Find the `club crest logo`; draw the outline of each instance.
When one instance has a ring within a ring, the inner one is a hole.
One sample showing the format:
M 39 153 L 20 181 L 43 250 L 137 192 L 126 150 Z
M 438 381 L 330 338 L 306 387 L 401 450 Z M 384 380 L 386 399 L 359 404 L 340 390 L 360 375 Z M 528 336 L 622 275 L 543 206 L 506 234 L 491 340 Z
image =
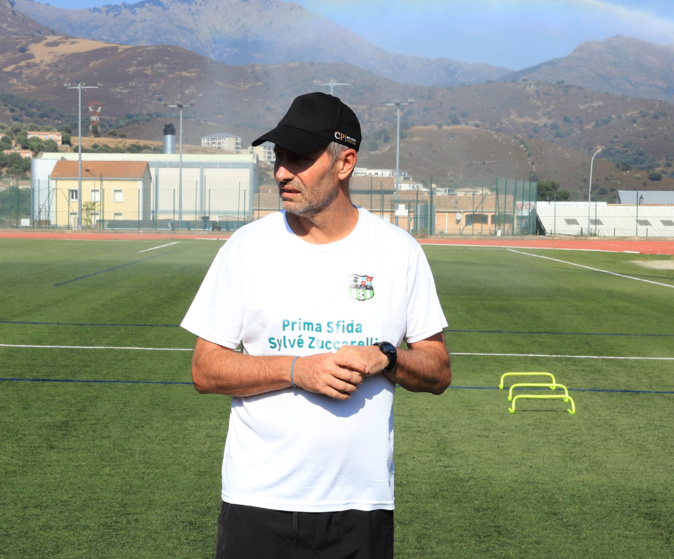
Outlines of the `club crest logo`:
M 349 295 L 353 298 L 359 301 L 365 301 L 374 297 L 374 289 L 372 285 L 373 276 L 354 274 L 350 276 Z

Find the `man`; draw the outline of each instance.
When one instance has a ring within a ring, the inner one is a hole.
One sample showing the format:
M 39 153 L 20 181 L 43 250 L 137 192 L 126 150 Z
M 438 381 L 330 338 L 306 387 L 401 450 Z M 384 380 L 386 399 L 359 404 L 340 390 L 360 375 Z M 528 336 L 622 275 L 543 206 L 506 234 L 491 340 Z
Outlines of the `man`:
M 393 395 L 396 384 L 413 391 L 442 393 L 452 380 L 443 332 L 446 322 L 438 300 L 430 268 L 417 242 L 406 232 L 351 204 L 348 181 L 355 167 L 361 139 L 360 123 L 351 109 L 335 97 L 317 92 L 297 97 L 278 126 L 252 143 L 275 143 L 275 177 L 284 209 L 238 230 L 219 252 L 181 326 L 197 335 L 192 366 L 193 381 L 198 392 L 233 395 L 222 472 L 222 501 L 216 558 L 389 558 L 393 556 Z M 404 339 L 408 349 L 396 349 Z

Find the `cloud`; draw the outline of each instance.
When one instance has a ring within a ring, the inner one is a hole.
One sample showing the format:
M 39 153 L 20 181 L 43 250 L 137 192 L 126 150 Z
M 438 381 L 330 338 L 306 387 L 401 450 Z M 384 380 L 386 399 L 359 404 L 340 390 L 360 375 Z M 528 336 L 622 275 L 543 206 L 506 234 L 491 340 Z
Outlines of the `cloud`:
M 653 42 L 660 43 L 674 43 L 674 14 L 672 10 L 672 3 L 668 0 L 656 2 L 646 0 L 638 2 L 609 2 L 601 0 L 570 0 L 570 3 L 582 6 L 592 13 L 588 14 L 601 19 L 603 26 L 607 29 L 613 29 L 619 34 L 629 35 Z
M 670 0 L 450 0 L 371 0 L 367 2 L 352 0 L 296 0 L 306 8 L 321 13 L 352 30 L 367 40 L 391 52 L 437 58 L 451 58 L 465 62 L 485 62 L 517 69 L 567 55 L 581 43 L 590 40 L 601 40 L 618 35 L 626 35 L 661 44 L 674 43 L 674 2 Z

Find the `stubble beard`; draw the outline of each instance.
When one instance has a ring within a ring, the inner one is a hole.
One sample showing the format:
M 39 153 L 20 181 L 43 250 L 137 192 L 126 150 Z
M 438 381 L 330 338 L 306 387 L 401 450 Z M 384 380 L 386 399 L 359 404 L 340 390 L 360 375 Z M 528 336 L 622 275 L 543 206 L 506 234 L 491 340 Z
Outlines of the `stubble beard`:
M 310 217 L 319 213 L 331 205 L 337 197 L 339 192 L 339 188 L 326 188 L 324 184 L 316 185 L 314 192 L 320 196 L 315 195 L 308 199 L 306 197 L 303 201 L 297 202 L 293 202 L 290 200 L 284 200 L 283 195 L 283 191 L 279 191 L 283 207 L 285 211 L 298 217 Z M 298 187 L 290 185 L 302 195 L 306 196 L 307 190 L 304 186 Z

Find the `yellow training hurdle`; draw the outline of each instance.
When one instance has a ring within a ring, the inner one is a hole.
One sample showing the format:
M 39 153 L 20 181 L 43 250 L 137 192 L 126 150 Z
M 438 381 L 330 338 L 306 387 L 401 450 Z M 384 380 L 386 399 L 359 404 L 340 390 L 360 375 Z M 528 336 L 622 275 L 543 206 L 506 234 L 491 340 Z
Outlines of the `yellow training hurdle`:
M 563 389 L 566 397 L 568 398 L 569 396 L 566 386 L 559 384 L 535 383 L 516 383 L 510 386 L 508 397 L 508 401 L 512 401 L 513 397 L 513 391 L 515 388 L 526 387 L 548 387 L 552 390 L 556 390 L 558 388 Z
M 504 379 L 509 376 L 546 376 L 551 378 L 552 384 L 557 385 L 554 375 L 548 372 L 507 372 L 502 375 L 500 380 L 499 389 L 504 389 Z
M 517 399 L 561 399 L 566 403 L 570 402 L 571 408 L 567 410 L 572 416 L 576 412 L 574 399 L 569 395 L 568 390 L 565 385 L 558 384 L 553 374 L 546 372 L 507 372 L 502 375 L 499 384 L 499 389 L 503 390 L 505 379 L 510 376 L 525 376 L 529 377 L 536 376 L 549 378 L 551 382 L 516 382 L 509 387 L 508 400 L 512 402 L 511 407 L 507 409 L 511 413 L 515 413 Z M 556 394 L 552 395 L 548 394 L 519 394 L 513 397 L 513 389 L 523 387 L 536 388 L 547 387 L 554 391 L 558 389 L 563 390 L 564 394 Z
M 576 411 L 575 408 L 575 404 L 573 400 L 570 396 L 561 394 L 557 395 L 541 395 L 521 394 L 514 397 L 512 403 L 512 407 L 508 409 L 509 412 L 514 414 L 516 410 L 515 409 L 517 399 L 523 398 L 526 399 L 562 399 L 566 402 L 571 402 L 571 409 L 566 410 L 572 415 L 574 415 Z

